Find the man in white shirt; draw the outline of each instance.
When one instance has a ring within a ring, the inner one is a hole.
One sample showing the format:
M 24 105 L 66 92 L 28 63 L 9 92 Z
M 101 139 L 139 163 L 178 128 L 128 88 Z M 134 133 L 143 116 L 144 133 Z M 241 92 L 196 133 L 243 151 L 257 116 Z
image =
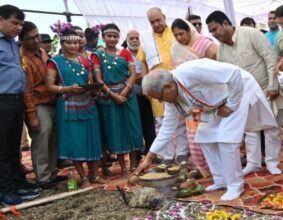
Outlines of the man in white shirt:
M 254 28 L 242 27 L 233 27 L 228 17 L 222 11 L 214 11 L 207 17 L 206 22 L 209 30 L 215 38 L 220 41 L 217 54 L 217 60 L 220 61 L 230 63 L 240 67 L 252 74 L 270 101 L 271 107 L 275 116 L 277 117 L 277 122 L 280 126 L 283 123 L 279 113 L 282 108 L 283 110 L 283 97 L 279 95 L 278 89 L 279 87 L 277 78 L 275 75 L 275 69 L 277 61 L 277 56 L 275 51 L 271 46 L 263 34 L 258 30 Z M 277 168 L 281 146 L 280 133 L 280 128 L 272 130 L 264 131 L 265 143 L 265 160 L 267 170 L 272 174 L 280 174 L 282 171 Z M 247 165 L 243 171 L 244 175 L 261 170 L 261 148 L 260 131 L 250 131 L 246 133 L 245 141 L 246 145 Z M 270 155 L 275 153 L 279 156 L 278 157 L 271 159 Z
M 245 130 L 251 131 L 256 130 L 270 130 L 277 129 L 277 124 L 263 92 L 257 82 L 248 72 L 233 65 L 219 62 L 208 59 L 199 59 L 184 63 L 179 66 L 170 72 L 166 70 L 156 70 L 145 76 L 142 83 L 143 91 L 147 95 L 165 102 L 165 114 L 164 121 L 158 134 L 146 157 L 136 170 L 135 174 L 138 175 L 144 170 L 148 168 L 155 155 L 166 147 L 179 122 L 179 117 L 184 118 L 190 114 L 193 109 L 201 109 L 202 113 L 201 122 L 197 130 L 195 138 L 195 142 L 200 144 L 214 179 L 214 184 L 206 188 L 206 192 L 223 188 L 228 188 L 227 192 L 221 197 L 221 200 L 232 200 L 238 198 L 244 190 L 243 185 L 244 184 L 241 166 L 239 147 Z

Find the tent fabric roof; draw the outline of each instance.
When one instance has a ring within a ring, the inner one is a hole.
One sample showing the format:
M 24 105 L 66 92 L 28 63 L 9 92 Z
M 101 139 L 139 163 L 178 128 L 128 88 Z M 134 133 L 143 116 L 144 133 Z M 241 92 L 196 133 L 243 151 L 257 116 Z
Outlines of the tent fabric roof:
M 224 0 L 106 0 L 73 0 L 90 25 L 93 26 L 102 23 L 116 23 L 121 30 L 122 37 L 125 38 L 126 34 L 129 30 L 134 29 L 141 31 L 148 29 L 149 25 L 146 15 L 147 10 L 152 7 L 160 7 L 166 16 L 167 22 L 170 25 L 175 18 L 185 18 L 189 7 L 192 14 L 197 14 L 201 16 L 204 24 L 204 22 L 208 14 L 215 10 L 220 10 L 225 11 Z M 242 18 L 249 16 L 254 18 L 256 22 L 267 23 L 267 13 L 272 10 L 275 10 L 278 6 L 283 5 L 283 0 L 234 0 L 233 3 L 235 12 L 236 24 L 239 24 Z
M 247 15 L 251 17 L 262 15 L 265 15 L 270 11 L 274 10 L 279 6 L 283 4 L 283 0 L 235 0 L 233 1 L 235 12 L 238 13 Z M 203 4 L 207 7 L 213 7 L 218 8 L 224 11 L 224 7 L 223 0 L 205 0 Z
M 114 23 L 118 25 L 121 31 L 122 38 L 126 38 L 126 34 L 129 30 L 134 29 L 141 31 L 145 30 L 149 28 L 149 23 L 147 19 L 146 13 L 149 8 L 157 6 L 161 8 L 166 17 L 169 24 L 177 17 L 183 17 L 186 15 L 188 4 L 188 2 L 181 0 L 160 0 L 156 1 L 152 0 L 98 0 L 95 1 L 91 0 L 74 0 L 77 6 L 88 22 L 92 26 L 99 24 Z

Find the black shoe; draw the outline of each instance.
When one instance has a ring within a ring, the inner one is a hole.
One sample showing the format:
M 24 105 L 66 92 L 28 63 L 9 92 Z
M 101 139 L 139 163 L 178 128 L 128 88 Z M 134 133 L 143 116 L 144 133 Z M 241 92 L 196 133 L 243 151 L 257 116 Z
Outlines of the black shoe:
M 25 181 L 17 185 L 17 188 L 34 189 L 38 187 L 37 186 L 35 183 L 28 182 L 30 181 L 25 180 Z
M 60 182 L 68 180 L 68 177 L 67 176 L 63 176 L 57 175 L 51 182 L 55 183 L 55 184 Z
M 186 155 L 178 155 L 176 158 L 176 160 L 179 164 L 183 162 L 186 163 L 188 162 L 188 156 Z
M 118 160 L 118 158 L 115 158 L 109 155 L 107 155 L 107 160 L 106 158 L 107 162 L 114 163 L 112 162 L 117 162 Z
M 39 189 L 35 188 L 37 189 L 19 189 L 16 191 L 16 195 L 20 197 L 23 200 L 28 200 L 33 199 L 37 197 L 39 197 L 40 193 Z
M 1 204 L 4 206 L 9 206 L 21 204 L 23 201 L 18 195 L 14 194 L 6 194 L 8 195 L 3 195 L 0 200 Z
M 22 200 L 31 199 L 38 197 L 40 194 L 40 190 L 35 183 L 31 183 L 27 181 L 24 181 L 24 182 L 17 186 L 16 194 L 20 197 L 21 197 Z
M 110 167 L 114 164 L 112 162 L 108 162 L 106 161 L 104 166 L 109 167 Z M 99 167 L 103 168 L 103 164 L 100 160 L 99 165 Z
M 168 165 L 172 165 L 174 163 L 174 159 L 163 159 L 162 162 L 162 164 Z
M 71 166 L 73 166 L 73 162 L 70 160 L 60 160 L 57 162 L 57 166 L 59 169 Z
M 45 191 L 55 191 L 57 190 L 57 186 L 54 182 L 50 181 L 47 181 L 43 183 L 38 183 L 38 187 L 42 190 Z
M 247 161 L 246 157 L 242 157 L 244 158 L 241 158 L 241 163 L 242 167 L 245 167 L 247 165 Z

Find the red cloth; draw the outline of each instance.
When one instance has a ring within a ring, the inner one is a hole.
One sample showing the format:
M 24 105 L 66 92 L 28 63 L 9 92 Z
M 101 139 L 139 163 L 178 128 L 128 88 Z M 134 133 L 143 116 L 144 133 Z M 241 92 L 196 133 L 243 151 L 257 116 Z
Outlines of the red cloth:
M 124 58 L 128 63 L 130 62 L 134 62 L 132 55 L 129 50 L 125 49 L 123 49 L 119 52 L 121 53 L 117 56 Z M 92 54 L 91 59 L 92 63 L 98 65 L 100 65 L 100 61 L 97 55 L 96 54 Z
M 200 170 L 204 170 L 208 171 L 209 169 L 202 151 L 200 145 L 194 142 L 194 139 L 199 122 L 187 119 L 186 122 L 188 142 L 189 142 L 190 158 L 191 156 L 192 161 L 196 168 Z

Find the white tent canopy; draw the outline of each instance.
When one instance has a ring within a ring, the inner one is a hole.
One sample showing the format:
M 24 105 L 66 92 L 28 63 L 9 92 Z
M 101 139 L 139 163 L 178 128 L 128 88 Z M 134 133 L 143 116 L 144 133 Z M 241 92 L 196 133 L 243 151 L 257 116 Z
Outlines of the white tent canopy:
M 225 8 L 227 14 L 233 22 L 233 14 L 235 14 L 235 20 L 236 24 L 240 23 L 241 19 L 247 16 L 253 17 L 257 22 L 266 23 L 267 21 L 267 13 L 272 10 L 275 10 L 278 6 L 283 5 L 283 0 L 206 0 L 94 0 L 73 0 L 90 25 L 93 26 L 97 24 L 116 23 L 121 30 L 122 38 L 124 38 L 126 33 L 131 29 L 135 29 L 141 31 L 148 29 L 149 25 L 146 15 L 147 10 L 152 7 L 160 7 L 166 16 L 169 25 L 176 17 L 185 18 L 189 7 L 192 14 L 196 14 L 202 16 L 203 24 L 208 14 L 215 10 L 221 10 L 225 12 Z

